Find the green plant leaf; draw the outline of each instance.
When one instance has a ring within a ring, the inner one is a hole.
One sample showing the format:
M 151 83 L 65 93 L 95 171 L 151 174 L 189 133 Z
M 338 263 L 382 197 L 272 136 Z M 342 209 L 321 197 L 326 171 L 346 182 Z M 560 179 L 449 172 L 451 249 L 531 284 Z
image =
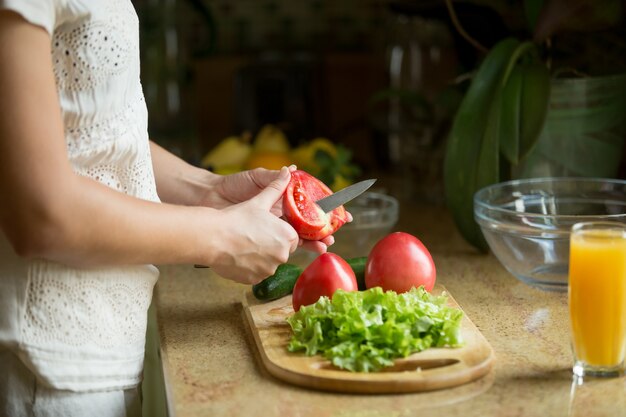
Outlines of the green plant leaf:
M 539 61 L 522 64 L 523 79 L 522 84 L 522 91 L 520 109 L 520 129 L 519 140 L 518 161 L 522 159 L 530 152 L 537 142 L 540 134 L 545 122 L 550 96 L 550 75 L 547 67 Z
M 520 141 L 520 125 L 522 92 L 523 82 L 523 70 L 521 65 L 515 65 L 502 91 L 498 139 L 501 152 L 511 164 L 517 164 L 519 159 Z
M 319 168 L 319 173 L 317 176 L 319 180 L 328 185 L 332 184 L 334 180 L 338 167 L 335 160 L 330 153 L 322 149 L 317 149 L 314 155 L 314 159 Z
M 461 234 L 470 243 L 485 252 L 488 248 L 473 215 L 473 197 L 476 191 L 486 186 L 500 181 L 502 177 L 500 170 L 500 150 L 513 163 L 519 160 L 520 152 L 527 146 L 526 142 L 522 143 L 520 126 L 524 126 L 522 100 L 523 77 L 518 68 L 523 68 L 527 61 L 534 62 L 539 56 L 536 45 L 531 42 L 520 42 L 513 38 L 507 38 L 494 46 L 480 66 L 454 119 L 448 142 L 444 163 L 444 181 L 446 200 Z M 534 139 L 524 139 L 534 143 Z
M 533 33 L 538 19 L 545 2 L 542 0 L 524 0 L 524 10 L 528 24 L 530 33 Z
M 314 155 L 314 160 L 320 171 L 315 176 L 328 186 L 332 185 L 338 175 L 342 176 L 349 181 L 353 181 L 361 172 L 360 168 L 355 164 L 351 162 L 352 158 L 352 152 L 346 147 L 338 144 L 336 148 L 337 152 L 335 156 L 323 149 L 317 149 Z
M 444 180 L 446 200 L 459 231 L 467 241 L 484 252 L 489 249 L 473 216 L 473 196 L 476 191 L 484 186 L 499 181 L 498 164 L 498 149 L 497 140 L 494 147 L 494 118 L 499 124 L 499 112 L 493 109 L 494 101 L 498 101 L 503 87 L 503 81 L 511 58 L 521 43 L 515 39 L 507 38 L 494 46 L 480 66 L 455 116 L 448 140 L 444 162 Z

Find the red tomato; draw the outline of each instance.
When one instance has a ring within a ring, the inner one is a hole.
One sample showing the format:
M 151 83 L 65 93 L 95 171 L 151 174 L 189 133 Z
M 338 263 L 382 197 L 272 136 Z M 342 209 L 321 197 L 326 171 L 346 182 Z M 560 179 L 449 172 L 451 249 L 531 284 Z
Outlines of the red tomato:
M 302 273 L 298 278 L 293 289 L 292 304 L 295 311 L 299 310 L 301 306 L 313 304 L 322 296 L 326 296 L 331 297 L 337 289 L 342 289 L 346 291 L 358 291 L 356 278 L 352 269 L 346 261 L 336 254 L 327 252 L 318 256 Z
M 304 171 L 298 170 L 291 173 L 291 180 L 283 196 L 283 213 L 285 218 L 294 228 L 302 239 L 311 240 L 320 240 L 332 234 L 342 226 L 347 220 L 347 214 L 342 205 L 327 214 L 314 202 L 333 193 L 326 185 L 316 178 Z
M 436 277 L 435 265 L 427 248 L 416 237 L 404 232 L 396 232 L 388 235 L 375 244 L 370 252 L 366 263 L 365 276 L 366 287 L 370 288 L 378 286 L 385 290 L 392 290 L 398 293 L 406 292 L 413 287 L 424 286 L 427 291 L 431 291 L 435 283 Z

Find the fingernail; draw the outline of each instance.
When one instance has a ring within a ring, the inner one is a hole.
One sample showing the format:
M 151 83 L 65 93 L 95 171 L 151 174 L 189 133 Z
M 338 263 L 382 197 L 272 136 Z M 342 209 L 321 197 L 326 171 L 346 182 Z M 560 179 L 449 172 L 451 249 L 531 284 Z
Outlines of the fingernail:
M 280 177 L 283 178 L 288 178 L 290 175 L 289 169 L 285 166 L 281 168 Z

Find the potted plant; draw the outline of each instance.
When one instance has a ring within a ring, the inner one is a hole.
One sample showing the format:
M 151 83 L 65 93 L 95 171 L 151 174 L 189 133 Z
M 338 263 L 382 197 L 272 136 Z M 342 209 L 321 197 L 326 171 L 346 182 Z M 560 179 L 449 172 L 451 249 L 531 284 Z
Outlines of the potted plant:
M 488 249 L 486 243 L 473 217 L 473 194 L 486 185 L 511 179 L 547 176 L 587 176 L 610 177 L 615 175 L 620 163 L 626 128 L 626 71 L 623 65 L 624 50 L 616 54 L 607 39 L 618 39 L 617 46 L 624 48 L 623 1 L 619 0 L 527 0 L 518 4 L 523 8 L 527 30 L 519 30 L 517 34 L 498 41 L 485 54 L 454 117 L 448 140 L 444 164 L 444 179 L 446 200 L 461 234 L 469 243 L 482 250 Z M 591 58 L 582 46 L 572 47 L 577 41 L 581 45 L 596 45 L 595 50 L 603 60 L 612 54 L 623 59 L 617 64 L 605 64 L 595 57 L 586 62 L 579 58 Z M 455 14 L 452 0 L 446 0 L 452 21 L 461 34 L 478 47 L 483 48 L 467 34 Z M 513 2 L 494 2 L 505 11 Z

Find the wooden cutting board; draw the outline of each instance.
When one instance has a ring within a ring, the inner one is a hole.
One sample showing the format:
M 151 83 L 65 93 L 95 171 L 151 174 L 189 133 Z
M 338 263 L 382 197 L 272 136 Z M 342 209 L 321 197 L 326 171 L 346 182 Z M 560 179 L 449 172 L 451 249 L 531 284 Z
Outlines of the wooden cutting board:
M 465 313 L 461 323 L 461 333 L 465 344 L 459 348 L 432 348 L 395 361 L 395 365 L 379 372 L 367 373 L 346 371 L 335 367 L 327 360 L 320 356 L 305 356 L 303 352 L 291 353 L 286 348 L 292 334 L 290 325 L 284 320 L 293 313 L 291 296 L 268 302 L 259 302 L 249 291 L 244 294 L 243 304 L 245 315 L 263 364 L 269 373 L 282 380 L 305 387 L 339 392 L 362 393 L 396 393 L 426 391 L 452 387 L 478 379 L 488 373 L 493 365 L 495 357 L 492 347 Z M 448 293 L 449 305 L 460 308 L 452 296 Z M 446 289 L 438 284 L 432 292 L 438 294 Z

